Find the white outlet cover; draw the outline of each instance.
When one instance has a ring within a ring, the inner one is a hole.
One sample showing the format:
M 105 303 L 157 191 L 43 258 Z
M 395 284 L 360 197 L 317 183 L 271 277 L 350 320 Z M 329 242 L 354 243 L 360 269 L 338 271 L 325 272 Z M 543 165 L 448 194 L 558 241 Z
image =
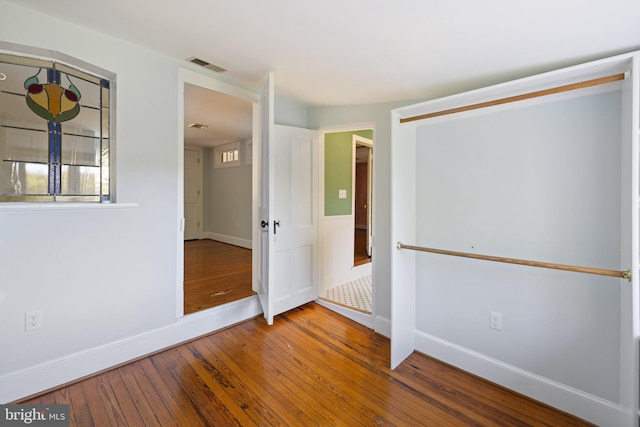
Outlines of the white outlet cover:
M 490 312 L 490 328 L 498 330 L 502 330 L 502 313 Z
M 43 324 L 43 314 L 42 310 L 34 310 L 36 311 L 25 312 L 25 331 L 28 331 L 42 328 Z

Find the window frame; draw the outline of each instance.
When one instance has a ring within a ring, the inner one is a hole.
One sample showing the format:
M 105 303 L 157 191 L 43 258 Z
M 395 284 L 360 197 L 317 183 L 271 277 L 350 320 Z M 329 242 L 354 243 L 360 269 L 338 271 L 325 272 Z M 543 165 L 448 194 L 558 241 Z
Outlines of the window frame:
M 94 137 L 97 147 L 95 151 L 97 160 L 94 166 L 89 166 L 78 163 L 63 163 L 62 140 L 64 135 L 60 135 L 57 147 L 59 155 L 52 157 L 51 139 L 49 137 L 49 157 L 44 164 L 50 171 L 47 180 L 47 194 L 0 194 L 0 205 L 8 205 L 23 202 L 40 204 L 81 203 L 115 203 L 115 133 L 116 127 L 115 122 L 116 78 L 115 74 L 67 55 L 54 51 L 14 44 L 0 41 L 0 52 L 1 62 L 36 67 L 70 75 L 73 78 L 96 84 L 100 101 L 98 107 L 99 133 Z M 62 190 L 62 176 L 70 170 L 84 167 L 97 167 L 97 194 L 64 194 Z M 52 122 L 42 119 L 51 133 Z M 51 169 L 54 169 L 53 183 Z
M 229 143 L 215 146 L 213 151 L 214 155 L 214 168 L 219 168 L 236 167 L 242 165 L 242 145 L 240 141 Z M 233 155 L 237 153 L 236 159 L 224 161 L 223 158 L 224 155 L 231 153 Z

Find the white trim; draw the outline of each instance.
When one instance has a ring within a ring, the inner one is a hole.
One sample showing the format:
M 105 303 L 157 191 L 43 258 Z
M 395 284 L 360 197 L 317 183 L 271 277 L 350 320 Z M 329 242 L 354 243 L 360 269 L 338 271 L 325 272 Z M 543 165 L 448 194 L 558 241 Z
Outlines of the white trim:
M 185 226 L 184 207 L 184 106 L 184 87 L 191 73 L 178 69 L 178 88 L 177 123 L 178 128 L 177 143 L 177 160 L 178 166 L 176 195 L 177 193 L 177 216 L 179 224 L 176 235 L 176 254 L 177 258 L 176 265 L 176 319 L 184 315 L 184 233 Z
M 254 103 L 259 103 L 259 94 L 242 88 L 235 85 L 217 80 L 209 76 L 186 69 L 180 67 L 179 72 L 179 79 L 182 84 L 187 83 L 226 94 Z
M 4 203 L 0 204 L 0 213 L 50 212 L 55 211 L 90 211 L 113 210 L 125 210 L 136 209 L 141 206 L 137 203 L 108 203 L 102 202 L 104 203 Z
M 627 73 L 631 67 L 632 55 L 639 52 L 624 54 L 592 62 L 552 71 L 477 89 L 448 96 L 394 109 L 397 120 L 414 116 L 493 100 L 508 96 L 548 89 L 560 85 L 564 85 L 617 73 Z M 491 107 L 489 111 L 511 107 L 502 105 Z M 472 110 L 472 114 L 483 113 L 479 110 Z M 537 101 L 526 100 L 528 102 L 544 102 L 544 98 Z M 569 93 L 565 93 L 561 96 L 573 96 Z
M 376 316 L 374 313 L 374 331 L 379 334 L 390 339 L 391 335 L 391 320 L 388 318 L 380 316 Z
M 330 133 L 334 133 L 351 132 L 361 130 L 367 130 L 371 129 L 374 133 L 374 141 L 375 139 L 375 127 L 376 125 L 374 121 L 369 122 L 358 123 L 339 125 L 322 127 L 317 130 L 322 134 Z
M 353 133 L 352 138 L 352 143 L 354 144 L 354 148 L 356 144 L 372 148 L 374 147 L 374 143 L 373 139 L 369 139 L 358 135 Z M 367 129 L 361 129 L 364 130 L 369 130 Z
M 415 206 L 416 185 L 415 138 L 415 125 L 411 123 L 400 126 L 398 112 L 392 109 L 391 116 L 392 123 L 391 130 L 391 221 L 390 228 L 391 244 L 413 238 L 416 228 L 416 221 L 413 215 L 416 211 Z M 391 278 L 390 289 L 391 342 L 391 368 L 394 369 L 415 350 L 416 304 L 416 254 L 412 251 L 400 251 L 391 248 L 390 259 Z
M 177 319 L 175 323 L 139 335 L 73 354 L 36 366 L 0 377 L 0 403 L 3 404 L 21 399 L 34 394 L 42 392 L 116 366 L 126 363 L 184 342 L 250 319 L 263 313 L 256 296 L 247 298 Z
M 252 249 L 252 241 L 248 239 L 245 239 L 233 236 L 212 232 L 203 232 L 203 238 L 218 241 L 224 243 L 249 249 Z
M 599 425 L 613 426 L 620 425 L 622 410 L 620 405 L 554 381 L 531 372 L 516 367 L 450 342 L 420 331 L 415 331 L 416 350 L 420 352 L 529 397 Z
M 320 285 L 320 292 L 322 292 L 326 289 L 325 284 L 325 259 L 324 255 L 326 250 L 327 244 L 323 236 L 326 236 L 325 211 L 325 137 L 325 133 L 319 130 L 318 170 L 319 170 L 318 177 L 318 206 L 319 216 L 318 231 L 319 235 L 318 242 L 318 249 L 320 254 L 319 259 L 318 278 Z
M 116 73 L 103 69 L 97 66 L 58 51 L 18 44 L 4 41 L 0 41 L 0 53 L 22 56 L 40 60 L 44 60 L 55 61 L 74 68 L 80 71 L 113 81 L 115 81 Z M 113 104 L 110 105 L 113 109 Z
M 640 426 L 637 410 L 640 406 L 640 385 L 638 380 L 640 351 L 639 347 L 640 327 L 640 281 L 636 272 L 640 271 L 640 241 L 639 237 L 640 223 L 638 214 L 640 210 L 640 180 L 640 52 L 636 52 L 633 58 L 632 72 L 628 75 L 622 90 L 623 95 L 622 126 L 622 175 L 621 196 L 622 226 L 620 230 L 623 249 L 621 255 L 621 265 L 627 265 L 633 273 L 629 284 L 625 283 L 621 289 L 620 300 L 620 402 L 628 415 L 623 424 Z

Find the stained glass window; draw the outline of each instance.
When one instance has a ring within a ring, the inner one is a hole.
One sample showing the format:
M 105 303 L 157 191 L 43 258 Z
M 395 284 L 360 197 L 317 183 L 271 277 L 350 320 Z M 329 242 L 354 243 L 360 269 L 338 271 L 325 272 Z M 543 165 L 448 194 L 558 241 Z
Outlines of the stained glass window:
M 110 200 L 110 159 L 109 155 L 110 137 L 110 81 L 60 62 L 0 53 L 0 202 L 102 202 Z

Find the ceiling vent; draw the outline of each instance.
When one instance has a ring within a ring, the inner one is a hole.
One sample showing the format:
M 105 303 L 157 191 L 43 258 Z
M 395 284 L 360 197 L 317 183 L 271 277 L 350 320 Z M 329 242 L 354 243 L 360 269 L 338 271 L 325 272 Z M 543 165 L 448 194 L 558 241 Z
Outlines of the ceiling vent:
M 219 66 L 210 63 L 201 59 L 194 57 L 190 58 L 186 60 L 195 64 L 211 70 L 215 72 L 222 73 L 226 71 L 228 71 L 227 70 Z

